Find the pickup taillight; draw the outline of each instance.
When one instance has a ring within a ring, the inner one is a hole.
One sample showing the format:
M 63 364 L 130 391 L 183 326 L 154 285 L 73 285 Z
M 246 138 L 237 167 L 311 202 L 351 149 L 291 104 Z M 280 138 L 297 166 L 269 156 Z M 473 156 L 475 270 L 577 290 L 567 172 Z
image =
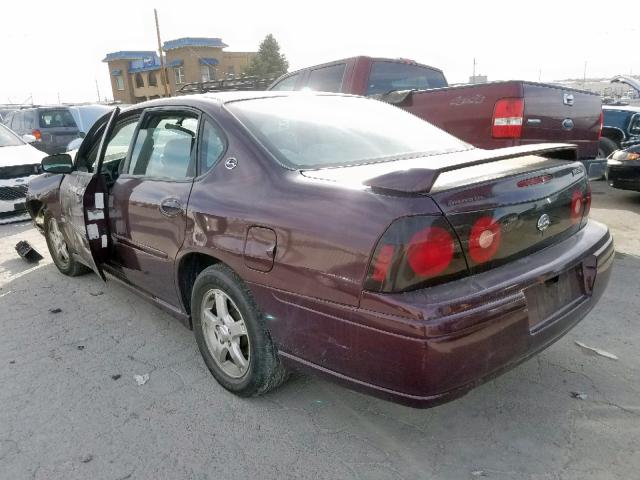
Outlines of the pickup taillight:
M 494 107 L 494 112 L 492 122 L 492 136 L 495 138 L 520 138 L 522 134 L 523 119 L 524 113 L 524 99 L 520 98 L 504 98 L 497 101 Z

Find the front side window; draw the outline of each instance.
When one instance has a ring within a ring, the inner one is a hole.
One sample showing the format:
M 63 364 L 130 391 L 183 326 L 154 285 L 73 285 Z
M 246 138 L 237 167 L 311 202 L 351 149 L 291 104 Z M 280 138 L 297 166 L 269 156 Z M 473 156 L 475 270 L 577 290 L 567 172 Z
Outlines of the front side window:
M 124 90 L 124 80 L 122 75 L 115 75 L 114 78 L 115 86 L 116 90 Z
M 386 61 L 374 61 L 370 73 L 366 95 L 385 94 L 393 91 L 404 90 L 441 88 L 447 86 L 446 80 L 442 72 L 421 65 Z
M 192 114 L 182 113 L 152 113 L 145 116 L 135 142 L 128 171 L 131 175 L 139 175 L 156 178 L 179 179 L 192 178 L 195 174 L 195 165 L 193 153 L 198 124 L 197 117 Z
M 294 91 L 298 79 L 301 74 L 295 74 L 290 76 L 283 79 L 273 86 L 270 90 L 279 91 Z
M 77 127 L 74 119 L 71 113 L 66 109 L 52 109 L 48 110 L 39 110 L 39 124 L 40 128 L 70 127 Z
M 239 119 L 242 124 L 256 136 L 270 153 L 283 164 L 292 168 L 306 169 L 364 164 L 417 156 L 428 156 L 470 149 L 469 145 L 406 111 L 377 100 L 343 96 L 293 94 L 295 95 L 230 102 L 226 104 L 227 109 Z M 429 159 L 425 157 L 425 165 L 429 164 Z
M 175 78 L 176 84 L 181 84 L 185 82 L 184 68 L 185 67 L 181 66 L 180 67 L 176 67 L 174 68 Z
M 120 120 L 116 125 L 106 146 L 102 170 L 117 171 L 127 155 L 129 147 L 135 131 L 139 117 L 136 115 Z M 89 172 L 93 172 L 102 135 L 100 134 L 96 138 L 85 159 L 79 158 L 77 162 L 79 168 Z M 103 121 L 106 121 L 106 117 L 103 117 Z
M 342 80 L 344 75 L 346 64 L 339 64 L 320 68 L 311 71 L 309 77 L 307 84 L 308 88 L 315 91 L 334 92 L 340 92 L 342 87 Z
M 632 117 L 631 123 L 630 121 L 629 131 L 630 135 L 637 136 L 635 135 L 640 135 L 640 114 L 637 114 Z

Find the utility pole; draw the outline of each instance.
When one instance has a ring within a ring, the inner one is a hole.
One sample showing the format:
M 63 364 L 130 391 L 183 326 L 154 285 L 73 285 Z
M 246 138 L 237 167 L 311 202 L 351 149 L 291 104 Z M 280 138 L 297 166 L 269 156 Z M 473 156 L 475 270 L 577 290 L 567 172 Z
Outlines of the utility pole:
M 473 66 L 472 75 L 473 83 L 475 83 L 476 71 L 476 59 L 474 56 L 473 61 Z
M 170 95 L 168 84 L 168 77 L 163 55 L 159 24 L 157 11 L 154 7 L 154 12 L 155 20 L 157 35 L 158 49 L 160 58 L 161 72 L 161 76 L 163 84 L 164 84 L 165 96 L 169 97 Z
M 96 87 L 98 102 L 102 101 L 101 100 L 100 93 L 98 82 L 96 77 L 95 82 Z
M 586 83 L 586 77 L 587 65 L 587 61 L 585 61 L 584 64 L 583 81 L 583 88 L 585 87 Z

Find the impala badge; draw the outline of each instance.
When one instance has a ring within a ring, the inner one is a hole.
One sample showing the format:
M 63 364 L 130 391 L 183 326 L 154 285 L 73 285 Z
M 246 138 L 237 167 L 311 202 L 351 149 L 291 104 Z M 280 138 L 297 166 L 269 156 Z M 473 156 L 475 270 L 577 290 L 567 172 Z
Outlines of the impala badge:
M 550 226 L 551 222 L 549 215 L 545 213 L 540 216 L 537 222 L 537 229 L 541 232 L 543 232 Z
M 225 167 L 230 170 L 234 169 L 237 165 L 238 163 L 237 159 L 233 157 L 229 157 L 225 162 Z

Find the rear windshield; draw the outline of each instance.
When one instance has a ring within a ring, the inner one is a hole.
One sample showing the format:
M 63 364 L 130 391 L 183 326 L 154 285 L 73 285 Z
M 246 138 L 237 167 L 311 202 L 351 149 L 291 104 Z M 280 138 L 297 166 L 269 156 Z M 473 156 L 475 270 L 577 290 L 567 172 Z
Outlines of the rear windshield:
M 4 126 L 0 124 L 0 147 L 17 146 L 24 145 L 24 142 L 16 135 L 11 131 Z
M 54 109 L 50 110 L 39 110 L 39 122 L 40 128 L 70 127 L 77 127 L 74 119 L 71 113 L 66 109 Z
M 436 127 L 401 109 L 377 100 L 355 97 L 303 94 L 297 94 L 291 96 L 267 98 L 230 102 L 227 107 L 261 142 L 282 164 L 293 168 L 308 169 L 369 163 L 393 160 L 410 156 L 426 156 L 468 149 L 470 146 Z
M 374 61 L 371 70 L 368 84 L 367 95 L 383 94 L 399 90 L 428 89 L 446 87 L 448 86 L 444 75 L 440 71 L 419 65 L 385 61 Z

